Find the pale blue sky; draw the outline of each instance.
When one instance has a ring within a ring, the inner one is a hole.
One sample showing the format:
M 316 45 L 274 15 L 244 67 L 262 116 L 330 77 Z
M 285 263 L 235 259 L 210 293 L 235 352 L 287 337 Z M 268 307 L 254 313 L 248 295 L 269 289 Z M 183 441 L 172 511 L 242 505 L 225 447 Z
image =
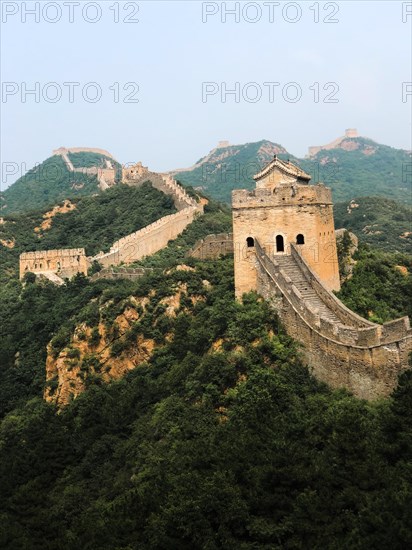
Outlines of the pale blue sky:
M 191 165 L 224 138 L 235 144 L 266 139 L 280 143 L 295 155 L 304 156 L 308 146 L 326 143 L 343 134 L 346 127 L 357 127 L 360 134 L 395 147 L 411 149 L 411 95 L 402 103 L 402 82 L 411 82 L 411 41 L 412 13 L 403 24 L 402 9 L 412 11 L 404 2 L 273 2 L 271 8 L 263 3 L 239 2 L 240 23 L 231 15 L 222 23 L 224 9 L 236 8 L 235 2 L 163 1 L 118 2 L 112 0 L 96 2 L 74 1 L 74 23 L 69 22 L 69 6 L 62 6 L 61 21 L 50 23 L 58 14 L 53 2 L 40 2 L 40 22 L 30 15 L 23 21 L 23 2 L 2 2 L 2 82 L 18 93 L 2 96 L 1 148 L 2 162 L 15 162 L 28 168 L 50 156 L 52 149 L 62 146 L 88 146 L 106 148 L 122 163 L 140 161 L 157 171 Z M 39 103 L 29 94 L 22 103 L 23 82 L 31 89 L 37 81 L 50 99 L 56 89 L 44 85 L 56 81 L 62 94 L 60 101 L 49 104 L 41 95 Z M 81 87 L 95 81 L 103 92 L 100 102 L 90 103 L 82 98 Z M 124 103 L 123 84 L 134 81 L 139 86 L 138 103 Z M 240 82 L 241 94 L 239 103 L 229 94 L 225 103 L 220 99 L 224 81 L 230 89 Z M 301 99 L 293 104 L 282 97 L 282 87 L 293 97 L 289 82 L 297 82 L 302 94 Z M 323 103 L 326 93 L 322 88 L 328 81 L 339 85 L 335 103 Z M 220 92 L 202 99 L 202 82 L 213 82 Z M 92 20 L 97 12 L 93 4 L 100 5 L 101 19 L 93 24 L 85 21 L 81 13 L 87 3 L 86 17 Z M 74 90 L 74 101 L 70 104 L 68 87 L 63 82 L 80 82 Z M 247 102 L 242 95 L 243 90 L 252 100 L 257 89 L 263 94 L 259 102 Z M 139 23 L 123 23 L 127 13 L 132 17 L 137 5 Z M 272 103 L 265 82 L 277 82 Z M 116 81 L 120 86 L 120 102 L 114 102 L 114 89 L 110 89 Z M 209 11 L 218 11 L 204 22 L 201 17 L 207 3 Z M 315 104 L 313 85 L 319 83 L 320 101 Z M 322 22 L 334 10 L 337 23 Z M 19 173 L 1 185 L 3 189 L 18 177 Z M 35 9 L 36 2 L 25 2 L 27 8 Z M 258 11 L 262 13 L 259 21 L 251 23 Z M 318 5 L 320 22 L 314 22 Z M 253 81 L 258 86 L 243 88 Z M 114 22 L 117 8 L 120 22 Z M 269 21 L 272 8 L 274 21 Z M 289 21 L 300 16 L 295 24 Z

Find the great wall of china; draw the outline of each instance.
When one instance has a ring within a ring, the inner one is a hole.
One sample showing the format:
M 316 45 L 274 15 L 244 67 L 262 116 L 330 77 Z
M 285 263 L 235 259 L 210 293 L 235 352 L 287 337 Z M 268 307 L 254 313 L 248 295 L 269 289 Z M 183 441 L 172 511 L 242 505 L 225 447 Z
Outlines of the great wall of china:
M 334 388 L 346 387 L 359 398 L 372 399 L 389 395 L 396 386 L 399 374 L 408 368 L 408 358 L 412 350 L 412 333 L 408 316 L 378 326 L 357 315 L 337 299 L 332 290 L 341 287 L 336 274 L 337 265 L 336 246 L 330 190 L 321 185 L 308 186 L 309 176 L 289 163 L 278 160 L 275 154 L 275 159 L 261 172 L 255 176 L 257 187 L 255 191 L 237 190 L 233 192 L 233 233 L 209 235 L 195 244 L 188 255 L 203 259 L 215 259 L 224 254 L 234 254 L 236 295 L 238 299 L 249 290 L 255 290 L 275 308 L 289 335 L 302 344 L 302 353 L 316 377 Z M 140 185 L 145 181 L 151 181 L 153 186 L 172 197 L 178 212 L 162 218 L 150 225 L 115 242 L 109 251 L 87 259 L 83 249 L 31 252 L 20 256 L 20 277 L 30 270 L 59 284 L 64 282 L 61 277 L 69 277 L 78 272 L 87 273 L 87 269 L 95 259 L 105 268 L 91 279 L 124 277 L 136 280 L 147 272 L 139 268 L 123 268 L 115 270 L 110 267 L 131 263 L 166 247 L 169 241 L 175 238 L 199 215 L 203 214 L 203 204 L 196 203 L 172 177 L 150 172 L 139 163 L 123 172 L 122 182 L 129 185 Z M 318 249 L 313 256 L 313 243 L 322 238 L 328 246 Z
M 69 153 L 94 153 L 105 156 L 114 161 L 113 156 L 108 152 L 102 149 L 92 148 L 68 148 L 62 147 L 53 151 L 53 155 L 61 156 L 69 172 L 87 174 L 96 176 L 99 183 L 99 189 L 104 190 L 115 184 L 115 170 L 110 160 L 105 159 L 106 168 L 88 167 L 90 168 L 82 167 L 75 168 L 69 157 Z
M 314 156 L 322 150 L 329 150 L 334 149 L 340 145 L 345 139 L 352 138 L 356 138 L 360 136 L 355 128 L 345 129 L 345 135 L 338 138 L 334 140 L 328 144 L 321 146 L 310 146 L 308 149 L 308 157 Z

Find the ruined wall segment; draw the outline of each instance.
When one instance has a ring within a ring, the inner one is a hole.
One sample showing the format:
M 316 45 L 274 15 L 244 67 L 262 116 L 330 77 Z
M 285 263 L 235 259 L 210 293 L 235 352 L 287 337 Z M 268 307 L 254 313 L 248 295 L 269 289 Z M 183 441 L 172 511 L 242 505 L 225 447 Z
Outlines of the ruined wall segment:
M 344 136 L 339 137 L 328 144 L 321 146 L 310 146 L 308 149 L 308 157 L 314 156 L 322 150 L 329 150 L 337 148 L 345 139 L 351 138 L 355 138 L 359 137 L 358 130 L 354 128 L 350 128 L 345 130 Z
M 234 250 L 233 239 L 233 233 L 223 233 L 219 234 L 214 234 L 208 235 L 203 239 L 198 240 L 187 255 L 200 259 L 217 259 L 221 256 L 229 254 L 233 254 Z
M 62 278 L 71 278 L 78 273 L 82 273 L 87 276 L 88 263 L 84 248 L 76 249 L 64 249 L 41 251 L 28 252 L 20 254 L 20 280 L 24 277 L 25 273 L 30 272 L 37 274 L 42 274 L 53 273 Z

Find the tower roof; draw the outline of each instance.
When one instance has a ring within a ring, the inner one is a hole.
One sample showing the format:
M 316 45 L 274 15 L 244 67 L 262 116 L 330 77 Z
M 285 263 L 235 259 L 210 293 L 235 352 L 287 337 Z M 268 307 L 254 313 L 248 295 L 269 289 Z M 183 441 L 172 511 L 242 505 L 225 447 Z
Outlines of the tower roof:
M 287 162 L 281 160 L 275 155 L 273 160 L 268 163 L 260 172 L 253 176 L 253 178 L 256 182 L 265 177 L 273 171 L 278 170 L 288 175 L 293 176 L 302 181 L 309 182 L 312 177 L 309 175 L 300 168 L 289 161 Z

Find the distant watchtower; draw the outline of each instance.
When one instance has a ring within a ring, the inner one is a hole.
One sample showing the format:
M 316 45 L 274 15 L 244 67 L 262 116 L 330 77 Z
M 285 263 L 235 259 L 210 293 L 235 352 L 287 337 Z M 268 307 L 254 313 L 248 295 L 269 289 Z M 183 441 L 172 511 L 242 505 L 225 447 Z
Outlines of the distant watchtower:
M 235 250 L 235 281 L 236 297 L 241 297 L 244 292 L 257 289 L 255 262 L 255 239 L 265 248 L 267 255 L 289 255 L 291 251 L 291 242 L 295 245 L 307 263 L 328 290 L 340 290 L 340 285 L 334 225 L 331 190 L 322 184 L 309 185 L 310 176 L 298 167 L 289 162 L 282 161 L 276 157 L 261 171 L 255 175 L 256 189 L 252 191 L 242 190 L 233 190 L 232 195 L 233 223 L 233 238 Z

